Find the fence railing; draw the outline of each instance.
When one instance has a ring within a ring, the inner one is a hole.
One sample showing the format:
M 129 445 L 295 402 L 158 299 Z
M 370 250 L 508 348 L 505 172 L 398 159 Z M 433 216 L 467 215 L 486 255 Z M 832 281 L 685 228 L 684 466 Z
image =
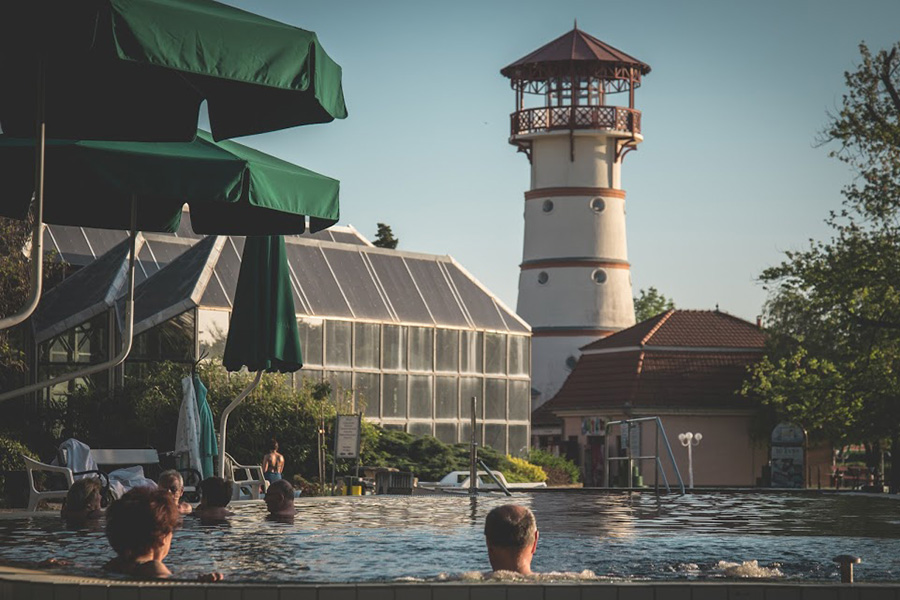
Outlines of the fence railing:
M 525 109 L 511 114 L 511 135 L 514 136 L 537 132 L 570 129 L 609 129 L 638 134 L 641 130 L 641 112 L 633 109 L 613 106 L 560 106 L 556 107 L 542 107 Z

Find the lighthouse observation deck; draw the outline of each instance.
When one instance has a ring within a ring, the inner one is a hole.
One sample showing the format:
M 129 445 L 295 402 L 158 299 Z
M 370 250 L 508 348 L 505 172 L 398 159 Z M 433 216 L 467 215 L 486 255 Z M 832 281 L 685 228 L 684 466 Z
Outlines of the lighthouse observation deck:
M 511 114 L 511 138 L 534 133 L 548 132 L 558 130 L 574 130 L 591 129 L 619 131 L 629 135 L 641 134 L 641 112 L 631 108 L 615 106 L 576 106 L 553 106 L 522 109 Z

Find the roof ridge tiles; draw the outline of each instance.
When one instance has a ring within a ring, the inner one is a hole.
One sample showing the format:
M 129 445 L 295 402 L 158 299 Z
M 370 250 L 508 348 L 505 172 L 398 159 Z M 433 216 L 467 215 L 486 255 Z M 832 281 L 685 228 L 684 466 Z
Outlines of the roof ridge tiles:
M 664 314 L 664 315 L 648 333 L 641 339 L 640 344 L 642 346 L 646 345 L 650 339 L 671 316 L 675 313 L 675 309 L 671 309 Z

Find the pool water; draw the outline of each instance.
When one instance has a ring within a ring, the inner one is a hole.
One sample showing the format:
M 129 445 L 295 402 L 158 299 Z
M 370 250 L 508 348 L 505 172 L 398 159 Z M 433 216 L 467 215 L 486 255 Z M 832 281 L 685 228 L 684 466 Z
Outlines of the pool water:
M 900 502 L 897 498 L 827 494 L 716 493 L 662 496 L 658 501 L 652 494 L 598 494 L 583 492 L 516 494 L 512 500 L 534 510 L 541 535 L 533 566 L 536 571 L 591 571 L 600 577 L 640 580 L 681 580 L 732 579 L 749 576 L 794 580 L 838 580 L 838 571 L 831 558 L 840 554 L 855 554 L 864 560 L 855 570 L 857 581 L 883 581 L 900 579 Z M 510 500 L 497 496 L 474 498 L 445 496 L 369 496 L 297 499 L 298 513 L 293 523 L 268 521 L 262 502 L 245 503 L 232 507 L 236 514 L 225 524 L 204 525 L 190 515 L 175 535 L 166 565 L 181 579 L 213 570 L 223 572 L 230 581 L 352 582 L 458 578 L 464 573 L 489 569 L 482 530 L 486 512 Z M 99 523 L 92 529 L 68 530 L 58 518 L 44 517 L 0 520 L 0 562 L 26 564 L 54 558 L 72 561 L 62 572 L 101 575 L 100 567 L 113 556 Z

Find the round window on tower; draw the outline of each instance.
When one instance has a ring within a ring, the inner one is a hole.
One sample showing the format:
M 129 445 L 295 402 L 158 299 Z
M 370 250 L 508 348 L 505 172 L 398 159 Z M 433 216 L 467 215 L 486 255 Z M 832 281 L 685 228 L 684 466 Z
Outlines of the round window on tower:
M 549 199 L 544 200 L 544 201 L 542 205 L 542 209 L 544 213 L 549 213 L 553 211 L 554 205 L 553 201 Z
M 539 284 L 543 285 L 547 283 L 549 279 L 549 276 L 547 272 L 541 271 L 538 275 L 537 280 Z
M 602 213 L 606 206 L 604 199 L 599 197 L 594 197 L 590 202 L 590 206 L 592 210 L 596 213 Z
M 566 360 L 565 362 L 566 366 L 569 370 L 573 370 L 575 367 L 577 363 L 577 361 L 576 357 L 570 355 Z
M 598 284 L 602 284 L 606 282 L 607 278 L 607 273 L 602 269 L 596 269 L 592 274 L 592 278 L 594 282 Z

